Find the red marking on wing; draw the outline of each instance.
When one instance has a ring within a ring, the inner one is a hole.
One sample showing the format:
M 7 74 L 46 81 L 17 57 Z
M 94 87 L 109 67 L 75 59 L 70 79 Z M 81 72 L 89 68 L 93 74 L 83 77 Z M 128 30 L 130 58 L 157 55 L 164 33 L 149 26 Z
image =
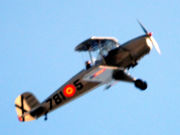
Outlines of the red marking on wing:
M 104 68 L 96 72 L 93 76 L 93 78 L 98 76 L 103 73 L 106 69 L 107 68 Z

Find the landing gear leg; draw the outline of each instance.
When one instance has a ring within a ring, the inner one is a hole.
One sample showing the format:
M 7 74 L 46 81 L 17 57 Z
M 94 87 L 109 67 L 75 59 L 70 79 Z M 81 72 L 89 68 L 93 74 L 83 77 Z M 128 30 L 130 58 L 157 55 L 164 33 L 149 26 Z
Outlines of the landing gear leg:
M 134 83 L 135 87 L 136 87 L 143 91 L 147 89 L 147 83 L 146 82 L 141 80 L 142 79 L 136 79 L 132 77 L 124 71 L 122 70 L 118 70 L 114 71 L 114 72 L 112 77 L 114 77 L 112 78 L 116 80 L 129 82 Z

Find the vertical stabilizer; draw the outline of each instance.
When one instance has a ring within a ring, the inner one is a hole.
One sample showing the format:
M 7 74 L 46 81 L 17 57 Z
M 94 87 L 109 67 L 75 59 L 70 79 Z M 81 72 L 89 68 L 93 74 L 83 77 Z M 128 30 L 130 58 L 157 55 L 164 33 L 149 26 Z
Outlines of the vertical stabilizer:
M 23 121 L 22 122 L 26 121 L 30 121 L 36 119 L 32 116 L 31 116 L 29 112 L 34 108 L 40 105 L 39 101 L 36 98 L 32 93 L 26 92 L 20 95 L 16 98 L 15 103 L 16 110 L 18 117 L 19 121 Z

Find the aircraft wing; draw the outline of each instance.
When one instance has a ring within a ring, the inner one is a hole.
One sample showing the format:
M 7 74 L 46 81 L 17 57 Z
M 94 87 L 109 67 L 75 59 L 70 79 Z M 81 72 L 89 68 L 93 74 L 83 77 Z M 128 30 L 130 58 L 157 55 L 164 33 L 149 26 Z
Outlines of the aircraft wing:
M 98 66 L 85 75 L 82 79 L 86 81 L 93 82 L 98 82 L 103 84 L 106 83 L 110 82 L 112 79 L 112 75 L 114 70 L 118 68 L 116 67 L 101 65 L 100 65 Z

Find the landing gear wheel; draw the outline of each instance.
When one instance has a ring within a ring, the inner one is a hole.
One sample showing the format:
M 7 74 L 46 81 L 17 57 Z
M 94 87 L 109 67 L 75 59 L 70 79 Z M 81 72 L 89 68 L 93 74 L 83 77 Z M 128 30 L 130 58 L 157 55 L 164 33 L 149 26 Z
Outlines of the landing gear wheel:
M 135 86 L 141 90 L 144 90 L 142 91 L 146 90 L 147 86 L 147 83 L 139 79 L 138 78 L 135 82 Z

